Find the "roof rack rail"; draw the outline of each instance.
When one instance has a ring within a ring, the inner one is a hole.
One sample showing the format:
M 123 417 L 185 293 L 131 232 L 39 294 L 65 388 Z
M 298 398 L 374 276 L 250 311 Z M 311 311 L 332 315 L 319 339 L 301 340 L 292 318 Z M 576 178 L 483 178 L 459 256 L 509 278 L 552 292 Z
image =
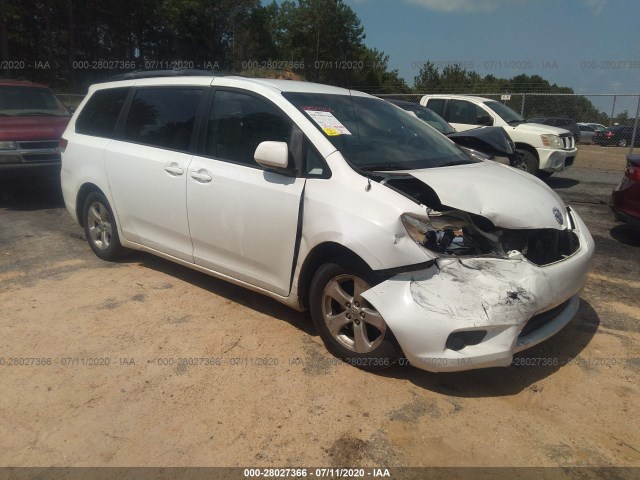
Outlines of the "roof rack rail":
M 109 78 L 108 81 L 128 80 L 148 78 L 165 77 L 190 76 L 224 76 L 228 74 L 199 69 L 173 69 L 169 70 L 139 70 L 115 75 Z

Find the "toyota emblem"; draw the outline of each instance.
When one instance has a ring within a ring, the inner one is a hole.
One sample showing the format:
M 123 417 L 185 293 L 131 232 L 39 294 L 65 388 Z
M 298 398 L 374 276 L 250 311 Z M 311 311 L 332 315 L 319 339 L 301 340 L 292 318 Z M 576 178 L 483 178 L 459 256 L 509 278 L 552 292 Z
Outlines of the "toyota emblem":
M 561 225 L 564 223 L 564 219 L 561 211 L 557 208 L 553 208 L 553 213 L 557 222 Z

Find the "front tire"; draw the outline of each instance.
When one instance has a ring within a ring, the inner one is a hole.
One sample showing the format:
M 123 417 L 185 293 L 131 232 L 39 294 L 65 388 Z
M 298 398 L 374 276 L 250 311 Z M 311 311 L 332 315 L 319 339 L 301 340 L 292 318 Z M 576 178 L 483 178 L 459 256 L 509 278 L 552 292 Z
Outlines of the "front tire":
M 321 266 L 313 277 L 310 289 L 310 309 L 314 324 L 328 351 L 345 362 L 368 371 L 382 370 L 396 363 L 399 357 L 400 349 L 392 333 L 381 315 L 360 295 L 376 283 L 370 271 L 344 262 L 344 264 L 328 263 Z
M 110 261 L 116 260 L 126 253 L 120 242 L 114 215 L 112 210 L 105 196 L 99 192 L 92 192 L 87 197 L 84 204 L 83 213 L 83 223 L 86 237 L 90 247 L 99 258 Z
M 538 160 L 535 155 L 527 150 L 517 149 L 517 151 L 520 156 L 521 164 L 520 162 L 519 168 L 533 175 L 537 175 L 539 168 L 539 164 Z

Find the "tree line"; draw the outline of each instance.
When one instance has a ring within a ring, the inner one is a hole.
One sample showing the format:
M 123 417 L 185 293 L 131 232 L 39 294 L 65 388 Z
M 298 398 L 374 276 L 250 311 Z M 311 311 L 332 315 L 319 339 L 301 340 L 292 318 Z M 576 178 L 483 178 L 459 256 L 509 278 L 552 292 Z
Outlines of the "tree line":
M 573 88 L 552 84 L 541 76 L 521 74 L 508 79 L 496 77 L 492 75 L 481 76 L 476 72 L 467 70 L 458 64 L 448 65 L 441 70 L 433 63 L 426 61 L 414 79 L 414 91 L 419 92 L 482 95 L 500 93 L 511 94 L 509 99 L 502 101 L 517 112 L 521 112 L 524 118 L 549 117 L 567 117 L 583 121 L 607 124 L 612 121 L 626 124 L 630 121 L 627 110 L 621 112 L 611 120 L 608 114 L 599 110 L 586 96 L 575 95 Z M 544 96 L 526 95 L 523 103 L 522 94 L 549 94 Z
M 365 46 L 365 30 L 354 11 L 341 0 L 290 0 L 264 5 L 257 0 L 0 0 L 0 50 L 2 61 L 0 68 L 4 77 L 24 78 L 49 84 L 58 91 L 83 92 L 92 83 L 103 81 L 116 74 L 134 70 L 188 68 L 247 74 L 255 76 L 276 75 L 353 88 L 376 94 L 393 93 L 516 93 L 520 92 L 573 93 L 571 88 L 553 85 L 538 75 L 519 75 L 510 79 L 483 76 L 453 64 L 440 69 L 430 62 L 424 63 L 410 88 L 397 71 L 389 67 L 389 56 L 382 51 Z M 549 111 L 537 112 L 532 102 L 524 116 L 558 115 L 597 119 L 603 116 L 585 97 L 576 97 L 566 109 L 566 97 Z M 519 112 L 520 106 L 510 105 Z
M 78 89 L 118 73 L 141 69 L 193 68 L 226 72 L 277 70 L 287 71 L 307 80 L 343 86 L 370 87 L 390 91 L 411 91 L 395 70 L 389 70 L 387 54 L 364 45 L 364 29 L 354 11 L 341 0 L 302 0 L 262 5 L 259 0 L 20 0 L 0 0 L 0 48 L 4 76 L 20 76 L 47 83 L 57 88 Z

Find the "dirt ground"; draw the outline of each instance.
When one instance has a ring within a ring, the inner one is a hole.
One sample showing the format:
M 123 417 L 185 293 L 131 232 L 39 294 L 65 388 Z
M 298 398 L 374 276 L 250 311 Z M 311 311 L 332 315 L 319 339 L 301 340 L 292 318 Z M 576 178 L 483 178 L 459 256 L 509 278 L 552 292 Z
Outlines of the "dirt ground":
M 626 149 L 582 145 L 574 168 L 548 181 L 583 216 L 596 241 L 597 257 L 577 316 L 563 331 L 548 341 L 519 355 L 518 366 L 451 374 L 434 374 L 401 365 L 380 374 L 367 373 L 334 360 L 325 350 L 306 313 L 298 313 L 260 295 L 140 252 L 118 263 L 105 263 L 91 253 L 82 231 L 63 208 L 56 182 L 14 182 L 3 184 L 0 217 L 0 466 L 633 466 L 640 466 L 639 378 L 640 370 L 640 231 L 616 222 L 606 204 L 612 189 L 622 176 Z

